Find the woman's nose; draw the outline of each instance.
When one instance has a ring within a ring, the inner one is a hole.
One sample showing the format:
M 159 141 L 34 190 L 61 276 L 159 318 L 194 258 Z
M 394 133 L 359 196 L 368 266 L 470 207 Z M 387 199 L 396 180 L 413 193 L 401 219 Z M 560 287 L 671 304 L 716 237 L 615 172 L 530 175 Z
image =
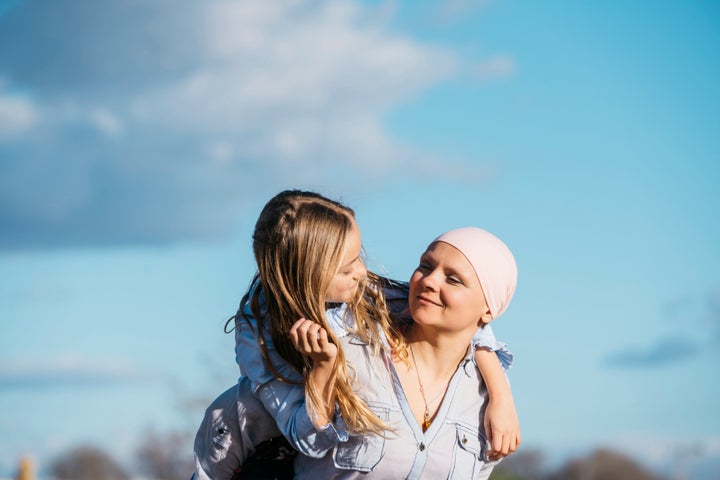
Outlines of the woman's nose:
M 431 290 L 436 290 L 438 283 L 438 276 L 435 271 L 428 273 L 424 275 L 421 281 L 423 286 Z

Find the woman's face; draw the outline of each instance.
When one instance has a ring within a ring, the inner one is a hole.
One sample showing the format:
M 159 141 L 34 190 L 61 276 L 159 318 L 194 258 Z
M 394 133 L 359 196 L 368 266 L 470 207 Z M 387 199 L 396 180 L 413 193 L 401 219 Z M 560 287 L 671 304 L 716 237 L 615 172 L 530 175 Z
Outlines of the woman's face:
M 474 331 L 478 328 L 480 319 L 485 315 L 485 321 L 489 321 L 489 310 L 480 284 L 474 269 L 465 256 L 454 247 L 444 242 L 437 242 L 430 245 L 421 257 L 420 262 L 410 278 L 409 305 L 414 321 L 421 325 L 432 326 L 439 330 L 452 331 Z
M 360 280 L 366 276 L 367 271 L 361 257 L 362 242 L 359 228 L 353 219 L 351 228 L 346 237 L 345 255 L 341 261 L 340 265 L 332 280 L 326 296 L 326 302 L 346 302 L 351 299 Z

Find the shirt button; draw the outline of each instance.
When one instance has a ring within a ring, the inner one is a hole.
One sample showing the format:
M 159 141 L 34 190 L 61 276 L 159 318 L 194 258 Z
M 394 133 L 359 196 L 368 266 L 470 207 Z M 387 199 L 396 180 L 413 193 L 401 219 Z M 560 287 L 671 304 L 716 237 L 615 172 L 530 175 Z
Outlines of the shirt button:
M 467 444 L 467 439 L 464 435 L 461 441 L 462 444 Z
M 425 449 L 425 445 L 422 443 L 419 444 L 419 449 L 420 451 L 424 451 Z

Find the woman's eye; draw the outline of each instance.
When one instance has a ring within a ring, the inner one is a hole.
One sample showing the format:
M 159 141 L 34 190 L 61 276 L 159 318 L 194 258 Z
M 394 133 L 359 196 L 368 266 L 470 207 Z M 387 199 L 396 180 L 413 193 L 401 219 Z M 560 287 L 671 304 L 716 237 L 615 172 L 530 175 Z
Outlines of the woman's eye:
M 424 263 L 420 263 L 417 268 L 419 270 L 429 270 L 430 268 L 430 266 L 428 264 Z
M 453 276 L 449 276 L 448 278 L 447 276 L 447 281 L 452 284 L 462 284 L 462 281 L 458 278 Z

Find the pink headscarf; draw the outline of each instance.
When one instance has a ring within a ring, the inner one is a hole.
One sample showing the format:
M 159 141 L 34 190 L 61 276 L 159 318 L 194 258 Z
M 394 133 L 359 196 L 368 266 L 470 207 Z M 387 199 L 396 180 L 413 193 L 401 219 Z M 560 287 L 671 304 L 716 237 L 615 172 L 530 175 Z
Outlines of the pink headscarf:
M 469 261 L 473 267 L 480 283 L 493 319 L 498 318 L 507 308 L 514 294 L 517 283 L 517 267 L 513 255 L 507 246 L 498 238 L 485 230 L 475 227 L 465 227 L 452 230 L 441 235 L 431 243 L 442 241 L 458 249 Z

